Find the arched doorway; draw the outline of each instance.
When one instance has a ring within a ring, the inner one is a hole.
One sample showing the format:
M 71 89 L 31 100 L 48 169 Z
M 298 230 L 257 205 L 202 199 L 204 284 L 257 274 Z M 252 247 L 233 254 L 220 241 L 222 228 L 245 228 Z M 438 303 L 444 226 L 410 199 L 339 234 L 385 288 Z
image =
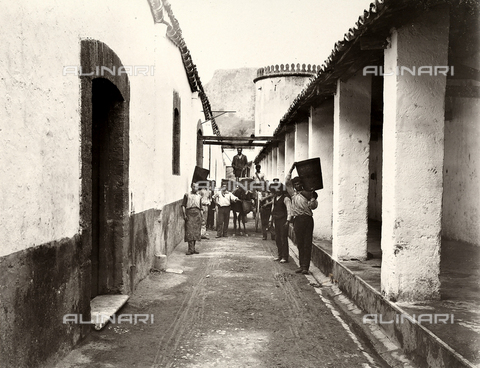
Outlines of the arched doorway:
M 81 64 L 82 68 L 81 83 L 81 158 L 82 164 L 81 209 L 82 243 L 86 260 L 91 262 L 90 298 L 100 294 L 113 294 L 124 293 L 129 290 L 129 276 L 132 250 L 130 249 L 129 234 L 129 200 L 128 181 L 129 159 L 129 85 L 128 76 L 124 74 L 99 76 L 95 74 L 96 66 L 103 66 L 117 70 L 122 64 L 120 60 L 108 46 L 98 41 L 86 40 L 81 42 Z

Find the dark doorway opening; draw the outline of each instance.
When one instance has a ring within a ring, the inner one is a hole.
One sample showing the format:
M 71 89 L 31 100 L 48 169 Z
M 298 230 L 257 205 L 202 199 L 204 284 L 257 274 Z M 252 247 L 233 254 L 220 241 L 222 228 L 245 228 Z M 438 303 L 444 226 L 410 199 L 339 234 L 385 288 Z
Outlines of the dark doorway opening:
M 92 272 L 91 297 L 101 294 L 119 293 L 122 279 L 122 246 L 125 240 L 125 214 L 128 210 L 128 203 L 124 199 L 127 183 L 124 182 L 125 171 L 128 167 L 123 160 L 123 128 L 125 115 L 124 100 L 121 94 L 114 84 L 106 79 L 99 78 L 92 81 L 92 250 L 91 254 Z
M 382 210 L 383 172 L 383 119 L 384 114 L 383 107 L 383 76 L 376 76 L 372 78 L 371 123 L 370 145 L 369 174 L 370 178 L 369 183 L 368 208 L 368 225 L 367 246 L 369 258 L 382 259 L 381 242 Z

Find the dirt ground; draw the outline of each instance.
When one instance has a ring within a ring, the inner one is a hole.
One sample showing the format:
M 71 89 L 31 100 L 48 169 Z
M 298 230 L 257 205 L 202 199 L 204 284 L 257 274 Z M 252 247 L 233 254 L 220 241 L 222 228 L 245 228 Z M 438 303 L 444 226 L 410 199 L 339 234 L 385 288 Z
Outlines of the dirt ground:
M 153 315 L 153 320 L 135 325 L 122 323 L 108 324 L 102 331 L 94 331 L 55 368 L 92 367 L 278 367 L 286 368 L 303 367 L 385 367 L 365 341 L 355 342 L 316 292 L 315 287 L 305 276 L 293 272 L 298 267 L 293 260 L 285 264 L 272 261 L 277 249 L 273 240 L 262 241 L 261 235 L 250 230 L 250 237 L 241 236 L 216 239 L 214 232 L 209 232 L 210 239 L 197 244 L 198 255 L 185 256 L 186 244 L 181 244 L 169 258 L 167 268 L 184 270 L 182 274 L 153 271 L 138 287 L 134 294 L 118 314 L 139 313 Z

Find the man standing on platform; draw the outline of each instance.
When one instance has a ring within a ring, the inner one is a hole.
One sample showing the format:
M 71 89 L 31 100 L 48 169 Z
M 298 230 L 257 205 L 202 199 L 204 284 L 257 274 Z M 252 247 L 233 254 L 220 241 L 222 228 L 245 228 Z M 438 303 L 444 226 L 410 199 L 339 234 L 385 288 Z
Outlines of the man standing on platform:
M 316 209 L 318 206 L 317 198 L 318 196 L 315 191 L 305 191 L 300 177 L 290 178 L 295 167 L 295 162 L 290 169 L 286 177 L 286 188 L 288 193 L 291 197 L 291 208 L 293 217 L 294 229 L 299 255 L 300 268 L 295 271 L 296 273 L 309 274 L 309 270 L 311 255 L 314 223 L 312 210 Z
M 238 182 L 239 178 L 244 177 L 248 162 L 247 158 L 246 156 L 242 154 L 242 148 L 238 147 L 240 148 L 237 148 L 237 155 L 234 156 L 232 161 L 232 165 L 234 172 L 235 177 Z

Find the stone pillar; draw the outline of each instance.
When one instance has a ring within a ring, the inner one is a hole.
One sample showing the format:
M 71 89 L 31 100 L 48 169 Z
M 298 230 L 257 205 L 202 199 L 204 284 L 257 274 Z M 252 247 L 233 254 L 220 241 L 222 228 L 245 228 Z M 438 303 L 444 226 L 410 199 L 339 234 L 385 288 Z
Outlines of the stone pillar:
M 264 161 L 264 165 L 262 165 L 262 170 L 265 174 L 267 177 L 269 173 L 270 159 L 270 153 L 268 153 Z
M 269 177 L 267 177 L 267 180 L 271 181 L 275 178 L 278 178 L 277 173 L 277 155 L 278 151 L 277 147 L 273 147 L 275 148 L 272 148 L 272 164 L 271 173 Z M 282 180 L 281 178 L 278 179 Z
M 309 125 L 308 121 L 301 122 L 296 124 L 295 135 L 295 161 L 300 161 L 308 159 L 309 141 Z
M 414 23 L 392 32 L 390 49 L 385 50 L 385 74 L 394 73 L 384 76 L 384 127 L 383 131 L 384 159 L 383 163 L 382 248 L 381 286 L 382 292 L 389 300 L 400 301 L 439 299 L 439 286 L 443 177 L 444 141 L 444 108 L 446 84 L 446 75 L 419 74 L 421 66 L 448 66 L 449 9 L 441 7 L 426 13 Z M 417 73 L 406 72 L 395 75 L 395 70 L 402 67 L 415 68 Z
M 266 177 L 270 177 L 271 176 L 272 168 L 272 152 L 271 150 L 268 154 L 268 163 L 266 173 Z
M 285 140 L 286 138 L 287 137 L 283 136 L 278 138 L 280 139 L 277 149 L 277 175 L 281 182 L 284 183 L 285 179 L 286 172 L 285 165 Z
M 293 164 L 295 161 L 295 130 L 293 130 L 285 134 L 285 175 L 287 174 L 290 168 Z
M 347 260 L 354 259 L 365 260 L 367 255 L 368 208 L 369 164 L 370 117 L 371 109 L 371 75 L 364 76 L 360 73 L 346 81 L 337 80 L 337 92 L 334 98 L 334 149 L 333 172 L 333 222 L 332 257 L 337 260 Z
M 309 149 L 308 156 L 311 158 L 320 157 L 323 183 L 324 188 L 317 191 L 319 205 L 317 210 L 313 211 L 314 224 L 314 235 L 322 239 L 328 240 L 332 240 L 333 198 L 333 192 L 332 188 L 333 182 L 333 122 L 334 106 L 333 99 L 329 99 L 317 108 L 311 108 L 309 122 L 308 126 L 309 130 Z

